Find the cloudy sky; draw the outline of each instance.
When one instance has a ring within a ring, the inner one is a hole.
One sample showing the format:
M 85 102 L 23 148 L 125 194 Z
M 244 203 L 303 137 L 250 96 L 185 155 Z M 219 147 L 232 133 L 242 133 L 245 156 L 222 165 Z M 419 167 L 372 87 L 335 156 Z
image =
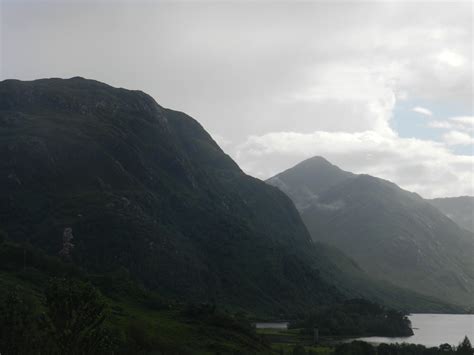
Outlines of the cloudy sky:
M 0 79 L 13 78 L 28 80 L 37 78 L 81 76 L 132 89 L 140 89 L 152 95 L 161 105 L 186 112 L 197 119 L 246 172 L 260 178 L 267 178 L 311 156 L 320 155 L 347 170 L 383 177 L 426 197 L 474 195 L 473 33 L 473 2 L 352 1 L 274 2 L 270 0 L 230 2 L 180 1 L 168 2 L 160 1 L 0 0 L 0 60 Z

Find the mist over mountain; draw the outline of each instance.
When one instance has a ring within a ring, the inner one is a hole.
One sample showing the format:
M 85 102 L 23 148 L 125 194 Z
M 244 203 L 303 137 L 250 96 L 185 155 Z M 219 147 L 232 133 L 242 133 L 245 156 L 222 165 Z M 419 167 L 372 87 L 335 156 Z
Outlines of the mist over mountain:
M 460 226 L 474 233 L 474 197 L 470 196 L 461 196 L 459 197 L 443 198 L 439 198 L 428 200 L 431 203 Z
M 473 305 L 474 279 L 474 240 L 471 233 L 461 228 L 431 204 L 416 194 L 403 190 L 391 182 L 367 175 L 357 175 L 341 170 L 320 157 L 307 160 L 271 178 L 266 182 L 278 187 L 292 198 L 314 240 L 330 244 L 338 248 L 352 258 L 370 275 L 375 278 L 389 281 L 397 285 L 428 295 L 435 295 L 447 301 L 469 305 Z

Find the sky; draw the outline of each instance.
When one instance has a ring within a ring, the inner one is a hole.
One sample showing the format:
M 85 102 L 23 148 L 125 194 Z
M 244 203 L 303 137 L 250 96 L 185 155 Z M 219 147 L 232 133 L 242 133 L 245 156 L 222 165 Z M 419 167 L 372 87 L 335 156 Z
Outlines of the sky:
M 0 0 L 0 80 L 11 78 L 26 80 L 49 77 L 67 78 L 77 76 L 99 80 L 114 86 L 142 90 L 153 96 L 160 105 L 185 112 L 198 120 L 228 154 L 250 175 L 266 179 L 312 156 L 322 156 L 343 169 L 357 173 L 366 173 L 390 180 L 427 198 L 466 195 L 474 195 L 473 26 L 473 2 L 359 1 L 272 1 L 268 0 L 212 2 L 208 1 L 22 0 Z

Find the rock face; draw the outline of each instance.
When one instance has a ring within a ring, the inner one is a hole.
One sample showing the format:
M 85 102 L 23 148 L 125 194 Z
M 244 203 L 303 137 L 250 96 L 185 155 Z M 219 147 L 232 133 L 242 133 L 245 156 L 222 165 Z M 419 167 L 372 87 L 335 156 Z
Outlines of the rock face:
M 341 170 L 319 156 L 304 162 L 268 180 L 269 183 L 279 187 L 291 197 L 299 209 L 303 219 L 314 240 L 330 244 L 338 248 L 352 258 L 373 278 L 387 280 L 397 285 L 428 295 L 435 295 L 445 300 L 470 306 L 474 303 L 474 240 L 472 234 L 461 228 L 418 195 L 403 190 L 391 182 L 367 175 L 356 175 Z
M 63 233 L 66 227 L 74 230 L 74 246 L 69 255 L 73 261 L 95 272 L 106 272 L 124 268 L 147 286 L 168 295 L 196 301 L 214 300 L 250 309 L 281 311 L 301 308 L 340 296 L 334 287 L 321 280 L 320 274 L 310 256 L 314 247 L 298 213 L 289 199 L 277 189 L 244 174 L 194 119 L 184 114 L 163 108 L 147 95 L 141 92 L 114 88 L 96 81 L 74 78 L 69 80 L 53 79 L 24 82 L 9 80 L 0 85 L 0 224 L 15 241 L 27 241 L 57 256 L 63 248 Z

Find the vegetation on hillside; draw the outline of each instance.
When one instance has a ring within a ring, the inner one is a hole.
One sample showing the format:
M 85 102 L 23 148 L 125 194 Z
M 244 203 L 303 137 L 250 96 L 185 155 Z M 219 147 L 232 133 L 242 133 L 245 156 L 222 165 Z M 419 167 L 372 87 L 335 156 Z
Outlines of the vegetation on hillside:
M 335 348 L 334 355 L 439 355 L 444 354 L 461 355 L 473 355 L 474 351 L 468 338 L 466 336 L 463 341 L 456 347 L 454 347 L 448 344 L 442 344 L 438 347 L 432 347 L 428 348 L 422 345 L 410 344 L 381 344 L 377 346 L 373 346 L 365 342 L 360 341 L 356 341 L 339 345 Z
M 246 313 L 285 318 L 310 310 L 337 309 L 335 318 L 325 313 L 331 332 L 346 331 L 331 324 L 352 322 L 367 333 L 384 324 L 372 308 L 343 302 L 350 296 L 376 298 L 382 302 L 401 302 L 422 307 L 447 307 L 443 303 L 373 281 L 353 261 L 321 244 L 313 243 L 292 202 L 281 191 L 247 175 L 224 153 L 201 126 L 187 115 L 160 107 L 152 98 L 142 92 L 117 89 L 95 81 L 75 78 L 68 80 L 54 79 L 25 82 L 10 80 L 0 82 L 0 228 L 0 310 L 0 352 L 8 354 L 36 353 L 38 348 L 42 354 L 119 354 L 176 353 L 181 354 L 264 353 L 270 350 L 269 343 L 257 333 Z M 403 315 L 384 312 L 392 326 Z M 399 328 L 385 328 L 395 332 Z
M 93 274 L 113 273 L 124 267 L 134 281 L 167 297 L 195 303 L 214 302 L 259 313 L 287 316 L 292 312 L 343 297 L 335 287 L 322 278 L 320 267 L 316 265 L 317 253 L 297 211 L 287 196 L 259 180 L 246 175 L 219 147 L 199 123 L 185 114 L 160 107 L 151 97 L 141 92 L 115 88 L 92 80 L 73 78 L 68 80 L 50 79 L 27 82 L 7 80 L 0 83 L 0 223 L 13 241 L 30 244 L 45 251 L 49 255 L 61 255 Z M 66 231 L 71 246 L 64 248 Z
M 68 80 L 48 79 L 27 82 L 7 80 L 0 83 L 0 222 L 13 241 L 30 244 L 51 256 L 59 256 L 96 275 L 123 273 L 147 289 L 181 301 L 225 304 L 237 309 L 286 318 L 312 307 L 357 296 L 400 307 L 426 311 L 438 311 L 449 307 L 445 303 L 430 299 L 371 280 L 355 263 L 340 253 L 331 252 L 325 245 L 313 243 L 292 202 L 281 191 L 243 173 L 195 120 L 183 113 L 163 108 L 143 92 L 119 89 L 91 80 L 73 78 Z
M 257 334 L 246 314 L 228 311 L 221 306 L 205 304 L 184 304 L 166 299 L 141 287 L 132 281 L 125 272 L 100 275 L 91 275 L 80 269 L 55 257 L 48 256 L 31 246 L 4 241 L 0 246 L 0 335 L 0 353 L 5 354 L 145 354 L 153 352 L 164 353 L 197 354 L 266 352 L 270 347 Z
M 409 336 L 413 335 L 410 322 L 407 316 L 401 312 L 392 309 L 388 309 L 372 302 L 360 299 L 354 299 L 338 304 L 321 307 L 313 311 L 303 320 L 290 323 L 290 328 L 302 328 L 305 333 L 312 334 L 315 328 L 319 329 L 319 334 L 325 336 L 348 336 L 352 337 L 361 336 L 386 336 L 390 337 L 401 336 Z

